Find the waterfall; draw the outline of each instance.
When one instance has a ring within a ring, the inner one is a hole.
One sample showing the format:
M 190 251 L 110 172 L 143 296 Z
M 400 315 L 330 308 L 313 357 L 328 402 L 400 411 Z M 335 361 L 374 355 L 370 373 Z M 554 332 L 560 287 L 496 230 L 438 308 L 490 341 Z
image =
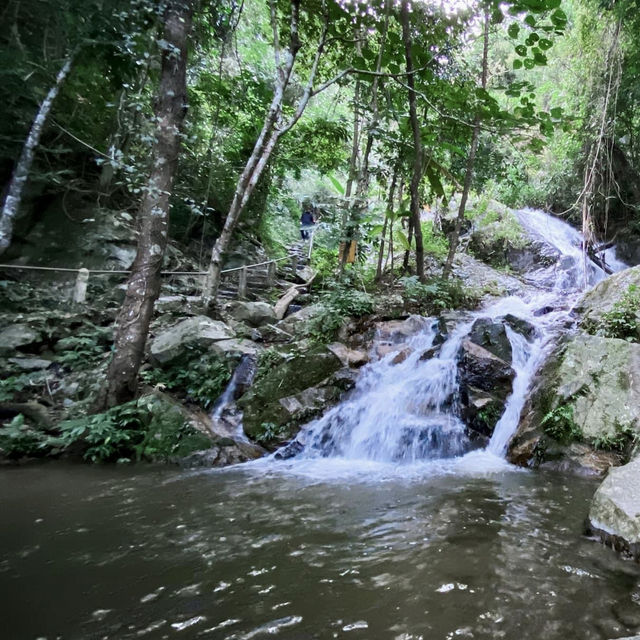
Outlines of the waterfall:
M 304 428 L 299 435 L 296 444 L 297 461 L 331 457 L 348 462 L 409 463 L 462 457 L 477 448 L 461 418 L 460 354 L 475 322 L 482 319 L 503 323 L 511 350 L 511 366 L 515 375 L 501 416 L 485 449 L 487 455 L 502 458 L 516 429 L 533 375 L 553 347 L 555 336 L 571 321 L 570 312 L 582 291 L 605 277 L 603 269 L 584 256 L 582 235 L 563 221 L 537 210 L 525 209 L 515 212 L 524 229 L 552 258 L 528 273 L 525 279 L 533 286 L 527 295 L 506 297 L 466 317 L 447 335 L 439 334 L 439 321 L 421 318 L 422 328 L 406 342 L 402 352 L 394 351 L 372 361 L 362 369 L 354 389 L 344 401 Z M 612 252 L 606 257 L 607 266 L 615 271 L 625 267 Z M 530 330 L 519 332 L 513 324 L 513 318 L 526 323 Z

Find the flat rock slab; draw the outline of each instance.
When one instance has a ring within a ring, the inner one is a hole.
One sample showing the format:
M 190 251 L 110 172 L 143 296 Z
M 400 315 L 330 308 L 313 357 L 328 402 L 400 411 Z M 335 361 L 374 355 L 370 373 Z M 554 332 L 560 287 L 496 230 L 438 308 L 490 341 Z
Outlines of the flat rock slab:
M 607 477 L 595 493 L 589 513 L 589 523 L 592 530 L 599 535 L 604 542 L 631 555 L 636 559 L 640 559 L 640 458 L 623 466 L 612 469 Z
M 188 348 L 196 347 L 208 347 L 217 342 L 234 338 L 236 333 L 222 322 L 213 320 L 205 316 L 195 316 L 182 321 L 176 325 L 162 332 L 156 336 L 151 345 L 151 354 L 154 360 L 161 364 L 169 363 L 184 354 Z
M 40 342 L 42 338 L 41 334 L 26 324 L 16 323 L 0 331 L 0 355 L 6 355 L 10 354 L 19 348 L 28 346 L 32 344 Z

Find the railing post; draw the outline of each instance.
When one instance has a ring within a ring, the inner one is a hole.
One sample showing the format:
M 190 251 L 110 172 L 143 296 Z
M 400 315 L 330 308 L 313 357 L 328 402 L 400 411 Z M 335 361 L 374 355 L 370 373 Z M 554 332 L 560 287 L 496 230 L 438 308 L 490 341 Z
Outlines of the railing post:
M 298 261 L 299 257 L 297 253 L 292 254 L 292 270 L 294 277 L 297 273 Z
M 72 299 L 74 303 L 81 304 L 86 302 L 87 287 L 89 276 L 89 270 L 85 268 L 80 268 L 78 272 L 74 288 Z
M 247 274 L 248 270 L 246 266 L 244 266 L 239 270 L 238 291 L 238 297 L 241 299 L 245 299 L 247 295 Z
M 269 288 L 273 287 L 275 283 L 276 271 L 276 265 L 275 261 L 273 261 L 268 263 L 267 268 L 267 284 Z

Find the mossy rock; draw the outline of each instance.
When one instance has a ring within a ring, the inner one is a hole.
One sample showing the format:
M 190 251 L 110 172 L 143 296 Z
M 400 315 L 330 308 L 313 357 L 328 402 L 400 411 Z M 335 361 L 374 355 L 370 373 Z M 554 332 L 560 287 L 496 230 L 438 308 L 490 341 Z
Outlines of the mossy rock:
M 214 442 L 214 438 L 197 418 L 181 405 L 173 401 L 165 394 L 155 391 L 151 394 L 141 397 L 138 401 L 138 406 L 148 411 L 151 418 L 149 423 L 145 430 L 143 440 L 139 447 L 143 458 L 155 461 L 161 461 L 188 456 L 194 452 L 210 448 Z
M 556 349 L 537 376 L 531 395 L 525 406 L 519 427 L 509 447 L 509 460 L 521 464 L 542 464 L 552 459 L 575 458 L 576 444 L 580 443 L 593 449 L 615 449 L 621 454 L 625 444 L 640 434 L 640 388 L 637 381 L 640 377 L 640 346 L 623 340 L 578 334 L 568 339 Z M 556 414 L 565 419 L 566 425 L 553 418 Z
M 340 360 L 333 354 L 321 347 L 310 352 L 296 356 L 269 371 L 257 381 L 251 389 L 239 400 L 238 404 L 243 411 L 243 423 L 245 431 L 250 437 L 254 438 L 260 435 L 263 424 L 271 424 L 281 427 L 288 425 L 286 433 L 282 432 L 282 437 L 288 437 L 293 434 L 300 423 L 316 414 L 339 397 L 339 389 L 333 390 L 332 385 L 326 385 L 324 389 L 313 389 L 325 381 L 342 366 Z

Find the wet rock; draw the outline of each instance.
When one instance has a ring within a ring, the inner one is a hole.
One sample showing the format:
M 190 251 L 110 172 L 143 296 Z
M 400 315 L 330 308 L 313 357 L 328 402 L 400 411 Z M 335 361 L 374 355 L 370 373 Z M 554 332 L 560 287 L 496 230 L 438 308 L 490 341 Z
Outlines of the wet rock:
M 42 340 L 42 335 L 37 331 L 26 324 L 16 323 L 0 331 L 0 355 L 13 355 L 16 350 L 29 350 L 29 348 L 35 348 Z
M 335 342 L 327 346 L 327 349 L 339 358 L 342 363 L 346 366 L 361 367 L 369 361 L 369 355 L 364 351 L 352 349 L 341 343 Z
M 501 322 L 497 322 L 486 318 L 480 318 L 474 322 L 468 337 L 471 342 L 482 347 L 494 355 L 506 362 L 510 362 L 512 358 L 512 349 L 504 326 Z
M 521 318 L 519 318 L 511 314 L 507 314 L 504 318 L 504 322 L 514 331 L 520 334 L 529 340 L 533 339 L 537 332 L 536 327 L 529 322 Z
M 435 324 L 435 329 L 436 333 L 433 341 L 433 345 L 437 346 L 441 345 L 445 343 L 449 337 L 449 329 L 446 318 L 444 316 L 439 318 Z
M 595 493 L 589 513 L 589 528 L 591 532 L 599 536 L 602 542 L 631 556 L 636 560 L 640 560 L 640 459 L 636 459 L 628 464 L 610 471 L 607 477 Z
M 394 320 L 375 323 L 375 327 L 379 341 L 394 344 L 405 342 L 407 338 L 412 336 L 424 330 L 428 325 L 430 321 L 420 316 L 412 315 L 403 320 Z
M 499 397 L 507 397 L 511 389 L 511 383 L 516 374 L 507 362 L 484 348 L 467 339 L 463 341 L 461 348 L 461 354 L 459 367 L 462 382 L 467 386 L 494 393 Z
M 234 338 L 234 332 L 222 322 L 213 320 L 205 316 L 197 316 L 181 321 L 176 325 L 158 334 L 151 343 L 151 354 L 153 359 L 160 364 L 166 364 L 180 357 L 187 349 L 195 347 L 209 347 L 219 341 Z
M 195 452 L 187 456 L 173 461 L 185 468 L 207 468 L 222 467 L 245 462 L 258 458 L 265 454 L 265 450 L 259 447 L 252 451 L 246 447 L 242 447 L 237 443 L 230 439 L 220 439 L 214 447 L 204 450 Z
M 285 460 L 290 459 L 296 456 L 304 450 L 304 445 L 297 440 L 295 440 L 282 447 L 275 452 L 274 457 L 279 460 Z
M 234 399 L 236 400 L 244 394 L 251 387 L 257 371 L 257 360 L 256 356 L 252 354 L 248 354 L 242 358 L 233 375 L 235 384 Z
M 472 386 L 464 386 L 462 392 L 462 418 L 467 427 L 472 431 L 488 437 L 492 435 L 496 425 L 504 411 L 505 405 L 505 399 L 492 394 Z
M 227 308 L 231 316 L 236 320 L 244 323 L 252 327 L 260 327 L 264 325 L 276 322 L 277 318 L 274 310 L 272 306 L 264 302 L 252 302 L 236 301 L 229 304 Z
M 410 348 L 407 347 L 400 350 L 394 357 L 390 362 L 395 365 L 400 364 L 405 361 L 412 352 Z

